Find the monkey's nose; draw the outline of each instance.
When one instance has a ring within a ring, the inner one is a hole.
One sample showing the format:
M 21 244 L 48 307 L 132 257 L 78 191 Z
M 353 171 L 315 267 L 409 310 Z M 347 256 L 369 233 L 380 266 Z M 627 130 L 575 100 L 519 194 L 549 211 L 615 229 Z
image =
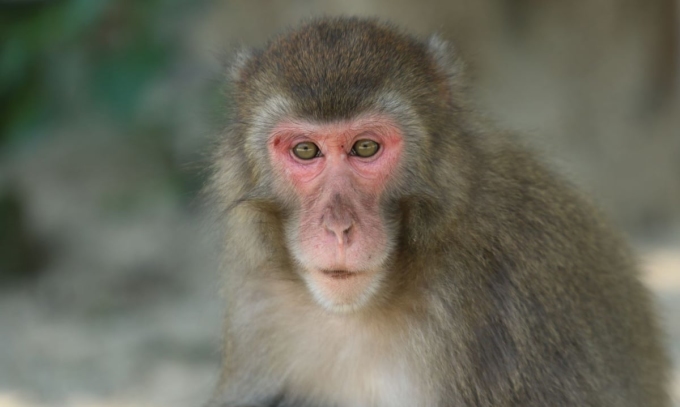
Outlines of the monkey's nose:
M 337 241 L 339 246 L 344 246 L 349 244 L 349 234 L 353 223 L 348 219 L 341 219 L 343 220 L 334 219 L 331 217 L 325 216 L 323 220 L 323 225 L 326 230 L 333 235 L 334 235 Z

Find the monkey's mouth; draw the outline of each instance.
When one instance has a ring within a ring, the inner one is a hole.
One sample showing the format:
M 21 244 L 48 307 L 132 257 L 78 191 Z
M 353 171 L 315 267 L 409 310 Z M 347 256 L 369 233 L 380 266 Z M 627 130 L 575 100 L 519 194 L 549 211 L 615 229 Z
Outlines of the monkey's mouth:
M 320 270 L 323 274 L 334 279 L 347 279 L 355 276 L 360 273 L 345 270 Z

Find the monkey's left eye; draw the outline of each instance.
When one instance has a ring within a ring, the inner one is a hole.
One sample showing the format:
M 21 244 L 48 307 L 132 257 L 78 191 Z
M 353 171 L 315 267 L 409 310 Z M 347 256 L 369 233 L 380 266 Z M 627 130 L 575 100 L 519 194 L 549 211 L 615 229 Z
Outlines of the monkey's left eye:
M 318 156 L 319 156 L 319 149 L 314 143 L 310 142 L 302 142 L 296 145 L 295 145 L 293 149 L 293 153 L 299 158 L 303 160 L 309 160 Z
M 374 155 L 378 152 L 379 148 L 379 144 L 372 140 L 364 139 L 365 140 L 360 140 L 355 143 L 352 148 L 352 153 L 360 157 L 370 157 Z

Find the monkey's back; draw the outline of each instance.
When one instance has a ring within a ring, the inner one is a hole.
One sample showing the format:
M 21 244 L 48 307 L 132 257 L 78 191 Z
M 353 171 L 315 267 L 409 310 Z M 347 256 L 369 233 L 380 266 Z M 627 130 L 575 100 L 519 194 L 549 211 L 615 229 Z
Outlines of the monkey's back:
M 451 253 L 455 302 L 450 306 L 463 305 L 462 324 L 470 341 L 466 348 L 452 351 L 462 353 L 469 365 L 456 386 L 469 389 L 468 401 L 474 405 L 544 406 L 549 405 L 610 406 L 670 406 L 670 400 L 665 390 L 669 368 L 656 319 L 651 295 L 640 281 L 638 267 L 626 242 L 607 225 L 600 214 L 568 184 L 553 174 L 527 151 L 504 142 L 484 147 L 475 187 L 471 192 L 467 214 L 452 228 L 456 235 Z

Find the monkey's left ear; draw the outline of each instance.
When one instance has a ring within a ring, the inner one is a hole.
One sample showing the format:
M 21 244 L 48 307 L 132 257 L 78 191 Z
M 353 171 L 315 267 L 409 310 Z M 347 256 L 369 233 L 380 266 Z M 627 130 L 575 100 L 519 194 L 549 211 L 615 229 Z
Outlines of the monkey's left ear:
M 229 79 L 234 82 L 237 82 L 243 79 L 243 72 L 245 68 L 248 63 L 253 57 L 254 53 L 251 49 L 243 48 L 235 52 L 228 65 L 228 71 Z
M 456 85 L 460 81 L 464 71 L 464 64 L 457 54 L 453 46 L 452 45 L 435 34 L 430 37 L 427 43 L 429 51 L 438 66 L 443 73 L 448 76 L 450 81 L 452 81 L 452 85 Z

